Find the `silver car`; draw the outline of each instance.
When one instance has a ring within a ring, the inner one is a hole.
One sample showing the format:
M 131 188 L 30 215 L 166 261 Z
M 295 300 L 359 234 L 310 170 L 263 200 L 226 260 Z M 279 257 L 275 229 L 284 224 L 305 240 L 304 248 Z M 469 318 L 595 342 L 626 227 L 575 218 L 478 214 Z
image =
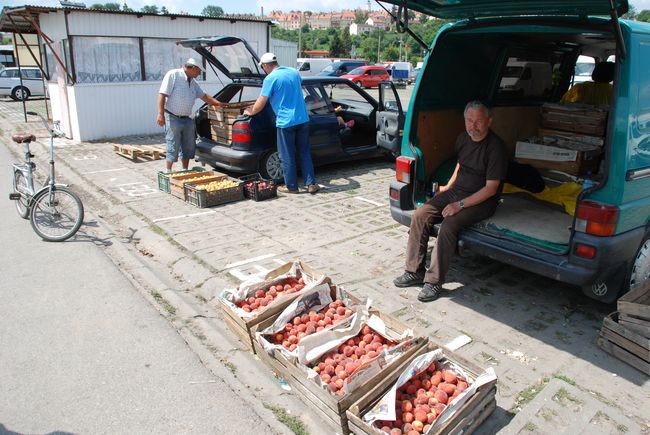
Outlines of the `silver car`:
M 24 67 L 20 68 L 14 67 L 9 67 L 0 71 L 0 96 L 8 96 L 17 101 L 25 100 L 32 96 L 44 96 L 44 87 L 41 70 L 36 67 Z M 22 85 L 20 76 L 22 71 Z

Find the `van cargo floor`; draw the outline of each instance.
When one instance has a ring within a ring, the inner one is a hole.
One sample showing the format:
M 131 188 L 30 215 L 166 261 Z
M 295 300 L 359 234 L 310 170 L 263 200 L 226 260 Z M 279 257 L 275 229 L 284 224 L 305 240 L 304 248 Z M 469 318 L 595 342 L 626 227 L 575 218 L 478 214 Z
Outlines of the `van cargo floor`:
M 526 194 L 512 194 L 502 195 L 501 202 L 493 216 L 473 226 L 472 229 L 495 236 L 504 237 L 540 247 L 542 249 L 559 254 L 567 252 L 573 218 L 558 206 L 538 200 Z

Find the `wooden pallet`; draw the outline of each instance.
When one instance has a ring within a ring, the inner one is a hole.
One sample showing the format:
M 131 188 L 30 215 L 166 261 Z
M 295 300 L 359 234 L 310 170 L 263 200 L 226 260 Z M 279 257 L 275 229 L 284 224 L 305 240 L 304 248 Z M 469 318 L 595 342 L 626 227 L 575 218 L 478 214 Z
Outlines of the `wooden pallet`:
M 614 312 L 604 319 L 598 342 L 599 346 L 604 350 L 609 353 L 646 374 L 650 376 L 650 339 L 626 328 L 618 323 L 618 312 Z
M 135 161 L 139 158 L 148 158 L 152 160 L 159 160 L 165 157 L 165 147 L 161 145 L 160 146 L 154 145 L 126 145 L 114 144 L 113 146 L 114 150 L 117 154 Z

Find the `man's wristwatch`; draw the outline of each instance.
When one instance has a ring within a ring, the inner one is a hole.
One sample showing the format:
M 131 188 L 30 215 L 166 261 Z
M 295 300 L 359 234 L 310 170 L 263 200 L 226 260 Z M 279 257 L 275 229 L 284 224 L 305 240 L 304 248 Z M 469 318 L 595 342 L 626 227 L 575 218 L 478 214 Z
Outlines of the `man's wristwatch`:
M 462 200 L 460 200 L 459 203 L 458 203 L 461 210 L 464 209 L 464 201 Z

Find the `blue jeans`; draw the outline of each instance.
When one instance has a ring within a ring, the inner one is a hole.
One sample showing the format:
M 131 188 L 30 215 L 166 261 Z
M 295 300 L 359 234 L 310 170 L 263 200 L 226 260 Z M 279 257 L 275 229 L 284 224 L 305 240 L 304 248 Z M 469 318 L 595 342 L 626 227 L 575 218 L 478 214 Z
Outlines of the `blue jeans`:
M 195 154 L 195 144 L 196 140 L 194 120 L 190 118 L 181 118 L 165 112 L 165 127 L 166 151 L 166 161 L 171 162 L 177 162 L 180 153 L 180 160 L 188 160 L 194 158 Z
M 297 189 L 297 171 L 296 160 L 299 159 L 303 179 L 306 186 L 316 183 L 309 142 L 309 126 L 307 122 L 286 128 L 277 128 L 277 146 L 284 174 L 284 178 L 287 188 L 292 189 Z

